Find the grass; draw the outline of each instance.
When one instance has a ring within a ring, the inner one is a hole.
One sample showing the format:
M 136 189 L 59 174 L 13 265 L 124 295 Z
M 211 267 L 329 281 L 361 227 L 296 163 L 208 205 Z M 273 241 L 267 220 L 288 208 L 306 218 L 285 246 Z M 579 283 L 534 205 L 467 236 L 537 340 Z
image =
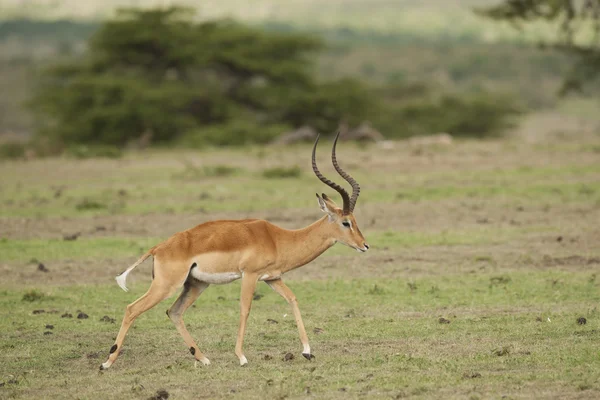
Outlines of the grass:
M 7 239 L 0 240 L 0 262 L 26 262 L 30 260 L 37 260 L 52 261 L 68 259 L 75 260 L 82 260 L 102 257 L 108 254 L 114 257 L 139 256 L 161 240 L 153 238 L 129 238 L 105 237 L 104 238 L 80 239 L 73 241 L 65 241 L 61 239 L 35 239 L 29 240 Z
M 450 386 L 457 397 L 501 393 L 512 396 L 549 392 L 568 397 L 585 390 L 592 396 L 599 391 L 600 368 L 596 343 L 599 329 L 597 306 L 600 297 L 596 284 L 589 284 L 588 274 L 542 272 L 538 274 L 516 273 L 503 285 L 489 285 L 494 276 L 447 276 L 444 280 L 426 279 L 417 281 L 418 290 L 410 291 L 403 280 L 352 280 L 291 285 L 300 300 L 316 361 L 309 363 L 301 357 L 295 324 L 284 301 L 262 285 L 258 291 L 266 295 L 254 303 L 246 339 L 246 353 L 251 365 L 239 369 L 233 350 L 237 321 L 239 284 L 211 287 L 186 315 L 187 324 L 212 362 L 210 367 L 194 369 L 192 360 L 171 322 L 163 315 L 167 304 L 152 310 L 139 319 L 127 339 L 124 353 L 111 370 L 98 375 L 97 368 L 107 355 L 119 325 L 101 321 L 104 315 L 119 320 L 125 304 L 143 293 L 144 287 L 134 286 L 131 293 L 124 293 L 116 285 L 56 288 L 34 302 L 22 301 L 23 291 L 4 290 L 0 306 L 3 311 L 2 377 L 12 376 L 18 382 L 4 386 L 5 395 L 29 398 L 46 392 L 63 398 L 77 388 L 77 395 L 83 398 L 94 397 L 100 388 L 107 396 L 146 398 L 162 388 L 178 398 L 191 397 L 199 391 L 209 397 L 239 396 L 252 398 L 305 395 L 307 391 L 319 397 L 414 395 L 427 398 Z M 61 318 L 62 313 L 76 314 L 78 308 L 90 316 L 84 320 Z M 575 322 L 582 315 L 591 322 L 582 326 Z M 297 356 L 291 361 L 282 360 L 287 351 Z M 450 324 L 440 324 L 438 316 L 448 317 Z M 45 309 L 45 313 L 33 315 L 34 310 Z M 43 351 L 49 346 L 54 350 L 49 353 Z M 558 290 L 553 281 L 561 282 Z
M 267 179 L 290 178 L 298 178 L 301 176 L 302 172 L 301 168 L 297 166 L 287 168 L 285 167 L 277 167 L 266 169 L 262 172 L 262 176 Z
M 307 187 L 322 190 L 314 176 L 297 166 L 287 167 L 280 155 L 269 153 L 266 160 L 257 159 L 251 154 L 228 150 L 212 151 L 202 153 L 201 157 L 209 159 L 201 167 L 188 163 L 183 166 L 162 152 L 140 155 L 131 155 L 122 160 L 95 159 L 84 162 L 58 159 L 42 160 L 24 164 L 4 163 L 5 174 L 0 180 L 5 189 L 0 191 L 0 216 L 69 216 L 76 212 L 82 216 L 97 215 L 123 215 L 174 212 L 199 213 L 237 211 L 251 212 L 264 210 L 309 207 L 314 201 Z M 489 168 L 472 163 L 485 163 L 486 153 L 473 148 L 469 161 L 457 160 L 452 173 L 434 165 L 417 173 L 397 173 L 369 174 L 365 167 L 356 166 L 350 171 L 360 181 L 367 182 L 368 188 L 361 195 L 361 202 L 370 204 L 424 201 L 441 201 L 464 198 L 502 201 L 509 205 L 583 203 L 597 204 L 600 200 L 600 185 L 597 178 L 600 171 L 593 152 L 566 154 L 563 148 L 552 149 L 540 148 L 538 154 L 552 154 L 565 158 L 565 162 L 558 166 L 527 158 L 519 160 L 507 159 L 508 164 Z M 416 163 L 422 163 L 429 155 L 411 155 L 406 148 L 402 157 Z M 381 165 L 392 163 L 396 153 L 379 155 Z M 307 165 L 307 160 L 290 154 L 290 158 L 294 165 Z M 352 150 L 352 157 L 365 157 L 368 153 L 357 148 Z M 221 164 L 221 160 L 235 158 L 235 164 Z M 517 156 L 533 150 L 528 148 L 514 152 Z M 437 157 L 443 157 L 444 149 L 440 149 Z
M 345 143 L 338 150 L 339 161 L 362 185 L 355 216 L 371 247 L 364 255 L 339 244 L 307 266 L 288 273 L 286 281 L 297 297 L 316 360 L 304 360 L 291 307 L 264 284 L 258 284 L 244 345 L 250 365 L 240 369 L 234 350 L 238 323 L 240 282 L 210 287 L 184 316 L 189 330 L 213 364 L 196 369 L 187 348 L 165 313 L 175 296 L 140 316 L 127 336 L 123 354 L 109 371 L 97 371 L 114 342 L 125 307 L 147 291 L 150 280 L 150 260 L 131 273 L 126 293 L 114 283 L 114 276 L 149 248 L 174 233 L 207 220 L 225 218 L 265 218 L 288 228 L 304 227 L 321 216 L 313 192 L 329 191 L 310 172 L 310 146 L 231 150 L 125 152 L 120 159 L 96 158 L 86 159 L 58 158 L 1 162 L 0 191 L 0 398 L 150 398 L 165 389 L 171 398 L 401 398 L 597 398 L 600 394 L 600 332 L 598 264 L 599 170 L 595 151 L 597 136 L 580 136 L 541 145 L 508 138 L 482 142 L 458 141 L 447 147 L 415 147 L 401 141 L 391 150 Z M 300 166 L 301 175 L 293 179 L 265 178 L 262 171 Z M 338 180 L 324 150 L 318 163 L 326 177 Z M 76 240 L 63 240 L 64 234 L 82 233 Z M 194 171 L 183 165 L 181 159 L 189 159 Z

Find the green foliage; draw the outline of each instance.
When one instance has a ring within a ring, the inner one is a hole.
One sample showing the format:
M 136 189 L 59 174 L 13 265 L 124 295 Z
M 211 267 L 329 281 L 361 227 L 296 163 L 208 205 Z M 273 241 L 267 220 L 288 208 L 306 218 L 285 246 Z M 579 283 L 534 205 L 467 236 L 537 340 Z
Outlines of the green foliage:
M 123 145 L 142 136 L 150 136 L 154 142 L 167 142 L 185 136 L 183 143 L 193 146 L 262 143 L 269 141 L 285 127 L 313 124 L 322 130 L 333 130 L 343 116 L 365 116 L 370 102 L 361 95 L 362 87 L 350 80 L 346 80 L 322 85 L 316 82 L 312 72 L 313 54 L 323 47 L 320 41 L 304 34 L 269 33 L 228 20 L 195 23 L 190 9 L 173 7 L 143 11 L 131 9 L 121 10 L 116 18 L 105 23 L 90 39 L 88 51 L 79 59 L 67 61 L 46 71 L 31 104 L 41 123 L 40 132 L 56 142 L 113 145 Z
M 277 136 L 289 129 L 289 126 L 284 124 L 277 124 L 261 125 L 248 119 L 236 119 L 226 123 L 212 125 L 190 131 L 184 134 L 178 142 L 182 146 L 192 148 L 201 148 L 208 145 L 217 146 L 235 146 L 244 145 L 252 143 L 264 144 L 270 141 Z
M 32 302 L 39 301 L 45 298 L 45 294 L 35 289 L 33 289 L 24 293 L 22 297 L 22 301 L 28 302 Z
M 275 167 L 263 170 L 262 176 L 269 179 L 292 178 L 299 178 L 302 174 L 302 170 L 297 166 L 287 168 L 285 167 Z
M 16 159 L 23 158 L 25 155 L 26 148 L 25 144 L 18 142 L 8 142 L 0 144 L 0 159 Z
M 96 210 L 108 208 L 105 204 L 98 201 L 86 198 L 85 198 L 80 201 L 80 202 L 76 204 L 76 209 L 79 211 Z
M 591 89 L 596 91 L 600 88 L 598 84 L 600 73 L 600 0 L 589 0 L 585 1 L 573 0 L 534 0 L 526 1 L 504 0 L 501 4 L 476 10 L 478 14 L 499 21 L 509 21 L 518 27 L 538 21 L 547 21 L 554 24 L 559 35 L 559 41 L 552 45 L 572 56 L 576 60 L 570 73 L 566 75 L 561 94 L 565 94 L 572 91 L 582 92 Z
M 121 158 L 124 152 L 119 148 L 115 146 L 105 145 L 96 145 L 92 146 L 82 145 L 74 145 L 66 148 L 66 154 L 71 157 L 78 159 L 99 158 L 110 158 L 114 159 Z
M 185 179 L 196 179 L 206 177 L 222 177 L 231 176 L 237 173 L 241 169 L 226 165 L 204 166 L 200 167 L 196 166 L 187 160 L 185 163 L 185 167 L 183 171 L 174 175 L 174 177 Z
M 512 125 L 516 116 L 524 111 L 522 104 L 511 96 L 494 94 L 486 92 L 445 92 L 423 84 L 397 84 L 385 86 L 379 90 L 378 95 L 386 101 L 382 107 L 385 111 L 377 115 L 373 122 L 376 126 L 385 131 L 388 135 L 397 137 L 447 132 L 455 136 L 476 137 L 480 138 L 497 135 Z

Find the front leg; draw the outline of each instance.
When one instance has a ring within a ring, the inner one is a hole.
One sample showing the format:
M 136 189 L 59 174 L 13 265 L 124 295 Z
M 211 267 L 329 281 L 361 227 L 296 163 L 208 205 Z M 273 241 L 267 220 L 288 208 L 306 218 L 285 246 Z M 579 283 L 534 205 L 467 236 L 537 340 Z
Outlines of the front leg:
M 249 315 L 254 293 L 258 279 L 258 275 L 244 272 L 242 277 L 240 301 L 240 322 L 236 344 L 235 352 L 240 361 L 240 365 L 244 367 L 248 362 L 242 351 L 243 343 L 248 315 Z
M 275 279 L 277 280 L 265 281 L 270 287 L 284 298 L 292 307 L 299 333 L 301 342 L 303 345 L 303 350 L 302 354 L 306 359 L 310 360 L 315 357 L 311 353 L 307 335 L 305 329 L 296 298 L 294 294 L 281 279 Z

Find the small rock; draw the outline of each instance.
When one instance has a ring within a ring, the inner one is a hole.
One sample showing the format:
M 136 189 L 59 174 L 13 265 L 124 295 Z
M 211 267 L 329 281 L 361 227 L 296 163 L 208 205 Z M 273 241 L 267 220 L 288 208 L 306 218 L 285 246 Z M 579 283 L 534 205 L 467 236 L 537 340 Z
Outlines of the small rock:
M 274 383 L 273 379 L 268 379 L 266 382 L 267 385 L 270 386 Z
M 450 324 L 451 322 L 451 321 L 445 318 L 441 317 L 440 317 L 438 321 L 441 324 Z
M 54 326 L 49 324 L 48 323 L 45 327 L 46 329 L 50 329 L 50 330 L 54 329 Z
M 73 316 L 72 314 L 68 313 L 63 313 L 65 314 L 61 315 L 61 318 L 72 318 Z
M 579 317 L 577 320 L 577 324 L 581 325 L 585 325 L 587 322 L 586 318 L 582 317 Z
M 324 330 L 321 328 L 320 328 L 317 327 L 313 329 L 313 332 L 316 334 L 320 334 L 324 333 Z
M 37 267 L 37 270 L 43 272 L 49 272 L 49 271 L 45 266 L 43 263 L 39 263 Z
M 270 318 L 266 320 L 268 321 L 267 322 L 271 324 L 278 324 L 278 321 Z
M 272 356 L 268 354 L 265 354 L 263 357 L 264 360 L 271 360 L 272 358 Z
M 79 312 L 78 316 L 77 314 L 77 319 L 87 319 L 89 316 L 86 314 L 82 312 Z
M 36 315 L 34 314 L 40 314 L 45 313 L 45 310 L 41 309 L 37 309 L 39 310 L 34 310 L 33 309 L 32 314 Z
M 293 354 L 289 352 L 287 353 L 286 353 L 283 360 L 285 361 L 289 361 L 294 359 L 295 358 Z
M 114 318 L 110 318 L 110 317 L 106 315 L 104 316 L 100 319 L 101 322 L 114 323 L 115 323 L 115 319 Z
M 47 335 L 52 335 L 53 333 L 49 331 L 46 331 L 42 334 Z

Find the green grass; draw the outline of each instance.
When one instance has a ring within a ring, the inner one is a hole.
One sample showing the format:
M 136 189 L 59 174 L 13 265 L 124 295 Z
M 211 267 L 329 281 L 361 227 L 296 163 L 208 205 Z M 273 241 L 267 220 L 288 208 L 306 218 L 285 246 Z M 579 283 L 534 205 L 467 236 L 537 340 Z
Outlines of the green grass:
M 321 190 L 315 177 L 299 167 L 259 167 L 263 164 L 252 155 L 214 149 L 211 153 L 216 157 L 229 158 L 231 153 L 236 154 L 238 163 L 246 163 L 246 167 L 222 164 L 195 166 L 189 163 L 184 165 L 159 163 L 162 153 L 142 156 L 148 163 L 141 164 L 136 156 L 127 161 L 91 160 L 83 165 L 71 160 L 49 161 L 49 165 L 43 162 L 27 164 L 5 164 L 7 174 L 0 179 L 5 189 L 0 191 L 0 216 L 78 216 L 175 212 L 258 211 L 262 210 L 307 207 L 313 204 L 310 187 Z M 557 166 L 528 165 L 528 160 L 524 158 L 522 166 L 501 166 L 483 169 L 469 165 L 451 172 L 434 170 L 411 174 L 371 175 L 365 165 L 351 166 L 352 174 L 369 188 L 361 195 L 361 201 L 371 203 L 391 203 L 411 201 L 439 201 L 461 198 L 488 200 L 494 199 L 511 204 L 561 204 L 565 202 L 600 202 L 599 168 L 597 163 L 579 162 Z M 355 157 L 364 154 L 362 150 L 353 150 Z M 104 174 L 103 170 L 121 172 Z M 553 151 L 562 155 L 563 149 Z
M 22 302 L 23 291 L 3 290 L 0 303 L 2 345 L 0 377 L 13 376 L 18 382 L 3 387 L 4 395 L 31 398 L 52 392 L 53 396 L 91 398 L 101 389 L 106 397 L 146 398 L 162 388 L 178 399 L 201 394 L 212 397 L 229 396 L 251 398 L 303 396 L 307 390 L 320 397 L 417 395 L 426 398 L 449 389 L 452 396 L 488 396 L 498 393 L 526 396 L 550 390 L 555 394 L 568 397 L 584 391 L 598 394 L 600 373 L 597 343 L 600 326 L 597 308 L 600 292 L 587 273 L 562 273 L 541 271 L 537 273 L 512 273 L 507 283 L 493 284 L 495 276 L 484 274 L 418 279 L 412 291 L 402 279 L 352 280 L 290 284 L 300 301 L 316 361 L 309 362 L 300 357 L 300 347 L 294 322 L 284 301 L 262 284 L 257 291 L 265 296 L 253 304 L 245 346 L 250 365 L 241 369 L 233 352 L 237 325 L 239 284 L 211 287 L 186 315 L 186 323 L 213 365 L 194 370 L 193 360 L 173 326 L 163 313 L 170 301 L 140 316 L 127 338 L 124 353 L 110 370 L 100 374 L 96 370 L 107 355 L 125 305 L 143 293 L 145 285 L 133 285 L 131 293 L 123 293 L 116 285 L 55 288 L 47 291 L 39 301 Z M 90 316 L 86 320 L 60 318 L 66 312 L 76 315 L 79 309 Z M 118 319 L 115 325 L 100 320 L 104 315 Z M 286 351 L 297 355 L 292 361 L 282 361 Z M 575 323 L 582 316 L 590 320 L 585 326 Z M 449 325 L 437 322 L 442 315 L 450 321 Z M 33 316 L 33 309 L 47 311 Z M 268 318 L 276 320 L 277 324 L 267 323 Z M 47 323 L 55 327 L 51 330 L 44 328 Z M 373 292 L 374 284 L 382 289 Z M 323 333 L 312 333 L 318 327 Z
M 77 260 L 82 260 L 108 256 L 115 257 L 139 256 L 158 243 L 161 239 L 151 238 L 126 238 L 107 237 L 103 238 L 81 239 L 74 241 L 65 241 L 61 239 L 38 239 L 26 240 L 0 239 L 0 262 L 27 262 L 33 260 L 53 261 L 66 259 Z
M 244 348 L 250 364 L 241 369 L 233 351 L 238 327 L 240 282 L 209 288 L 185 315 L 186 325 L 213 365 L 195 369 L 193 359 L 165 312 L 174 297 L 143 314 L 128 332 L 123 353 L 109 371 L 99 372 L 117 333 L 125 307 L 146 292 L 150 281 L 149 263 L 132 272 L 126 293 L 114 283 L 114 275 L 152 246 L 178 231 L 208 219 L 262 217 L 289 228 L 304 227 L 321 216 L 313 192 L 330 191 L 310 174 L 310 146 L 274 149 L 124 152 L 122 159 L 50 159 L 2 162 L 0 192 L 0 398 L 149 398 L 164 388 L 172 398 L 404 398 L 598 398 L 600 394 L 600 294 L 598 240 L 600 177 L 596 154 L 597 137 L 538 144 L 506 139 L 484 142 L 458 141 L 448 148 L 416 146 L 400 141 L 393 150 L 347 144 L 338 148 L 340 164 L 360 182 L 362 189 L 355 216 L 371 247 L 365 255 L 338 244 L 309 265 L 284 277 L 297 297 L 316 360 L 304 360 L 290 306 L 264 284 L 259 284 L 250 317 Z M 299 165 L 303 174 L 293 179 L 266 179 L 262 171 Z M 324 150 L 318 164 L 327 177 L 338 180 Z M 62 235 L 83 232 L 75 241 L 64 241 Z M 37 261 L 47 264 L 47 272 L 36 271 Z M 195 171 L 180 163 L 187 158 Z M 283 361 L 288 351 L 296 357 Z M 82 311 L 90 318 L 77 319 Z

